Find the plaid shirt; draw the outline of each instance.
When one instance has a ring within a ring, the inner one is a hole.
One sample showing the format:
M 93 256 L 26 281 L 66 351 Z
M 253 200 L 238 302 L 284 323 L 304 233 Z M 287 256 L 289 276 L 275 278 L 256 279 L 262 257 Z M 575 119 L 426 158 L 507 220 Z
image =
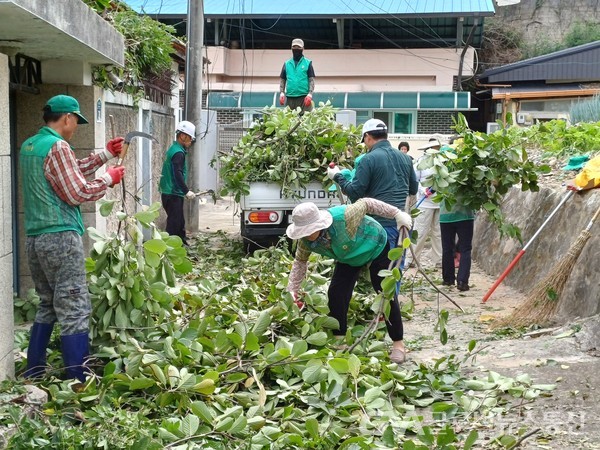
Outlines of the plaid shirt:
M 97 169 L 106 163 L 107 159 L 106 152 L 94 153 L 83 159 L 77 160 L 73 151 L 66 141 L 62 140 L 56 142 L 51 149 L 44 161 L 44 169 L 45 177 L 61 200 L 72 206 L 77 206 L 85 202 L 95 201 L 103 197 L 108 186 L 105 180 L 101 178 L 96 178 L 91 181 L 87 181 L 87 177 L 92 176 Z
M 393 219 L 400 210 L 396 207 L 375 199 L 369 198 L 362 198 L 356 202 L 347 206 L 344 212 L 347 233 L 351 237 L 355 235 L 361 222 L 367 214 Z M 308 261 L 311 251 L 304 242 L 301 238 L 296 250 L 295 257 L 289 277 L 288 286 L 287 290 L 294 293 L 298 291 L 300 285 L 306 274 Z M 329 234 L 326 232 L 318 238 L 329 239 Z

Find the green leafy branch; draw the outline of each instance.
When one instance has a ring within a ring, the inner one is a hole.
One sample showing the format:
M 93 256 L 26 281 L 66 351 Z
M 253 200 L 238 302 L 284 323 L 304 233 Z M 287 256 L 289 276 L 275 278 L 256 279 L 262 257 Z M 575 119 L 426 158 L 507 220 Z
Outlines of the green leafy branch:
M 308 448 L 317 449 L 344 448 L 471 449 L 478 440 L 479 422 L 510 409 L 515 401 L 531 400 L 552 390 L 552 385 L 535 385 L 529 377 L 508 378 L 490 371 L 478 377 L 465 374 L 461 367 L 464 359 L 451 354 L 432 362 L 399 366 L 388 361 L 383 323 L 355 353 L 337 351 L 331 331 L 338 324 L 327 315 L 327 280 L 333 267 L 333 261 L 316 257 L 308 262 L 314 275 L 303 282 L 305 308 L 301 313 L 285 289 L 292 258 L 287 247 L 257 251 L 251 258 L 243 258 L 241 244 L 205 238 L 199 239 L 196 250 L 201 257 L 185 278 L 185 287 L 164 290 L 171 299 L 168 319 L 148 329 L 106 343 L 99 355 L 105 363 L 89 381 L 79 386 L 53 378 L 42 381 L 50 400 L 27 415 L 14 408 L 11 415 L 0 408 L 0 424 L 20 427 L 9 443 L 10 448 L 62 449 L 67 441 L 73 448 L 197 448 L 230 449 Z M 369 313 L 368 300 L 357 293 L 350 306 L 348 342 L 364 330 L 364 316 Z M 23 395 L 5 383 L 1 387 L 2 395 Z M 104 270 L 101 274 L 109 282 L 123 271 Z M 470 342 L 467 357 L 474 356 L 476 343 Z M 137 218 L 149 224 L 152 212 Z M 126 267 L 125 258 L 117 258 L 114 263 Z M 154 267 L 144 269 L 146 275 L 156 274 Z M 160 250 L 157 242 L 149 250 Z
M 141 15 L 134 11 L 123 2 L 104 0 L 83 0 L 107 21 L 113 25 L 115 29 L 125 37 L 125 60 L 124 67 L 115 67 L 97 66 L 93 68 L 94 84 L 114 92 L 116 87 L 108 76 L 110 71 L 124 82 L 122 90 L 137 99 L 143 98 L 144 92 L 143 81 L 157 77 L 166 80 L 171 84 L 173 59 L 172 60 L 173 44 L 175 38 L 175 28 L 157 21 L 145 15 Z
M 123 343 L 131 337 L 142 338 L 159 324 L 168 319 L 173 307 L 173 298 L 167 291 L 167 287 L 174 287 L 176 283 L 175 273 L 184 274 L 191 272 L 192 267 L 181 239 L 158 230 L 153 222 L 159 216 L 160 202 L 153 205 L 131 216 L 121 212 L 116 213 L 117 220 L 124 225 L 125 237 L 117 233 L 105 235 L 92 228 L 88 229 L 90 237 L 94 242 L 90 256 L 86 260 L 86 270 L 88 275 L 93 307 L 90 334 L 96 344 L 111 342 L 118 336 Z M 115 201 L 101 201 L 100 212 L 105 217 L 111 214 Z M 151 230 L 151 239 L 142 243 L 141 226 Z
M 423 182 L 424 186 L 433 187 L 437 193 L 434 200 L 440 202 L 445 209 L 450 210 L 457 204 L 474 211 L 482 210 L 486 212 L 490 221 L 497 225 L 502 234 L 521 239 L 520 228 L 505 221 L 501 208 L 504 195 L 514 186 L 520 186 L 522 191 L 539 191 L 538 174 L 549 172 L 548 166 L 536 166 L 528 157 L 525 147 L 525 139 L 515 140 L 505 129 L 489 135 L 469 130 L 467 121 L 460 113 L 454 127 L 461 138 L 455 149 L 441 147 L 441 150 L 429 150 L 419 164 L 420 169 L 431 168 L 433 172 L 432 176 Z

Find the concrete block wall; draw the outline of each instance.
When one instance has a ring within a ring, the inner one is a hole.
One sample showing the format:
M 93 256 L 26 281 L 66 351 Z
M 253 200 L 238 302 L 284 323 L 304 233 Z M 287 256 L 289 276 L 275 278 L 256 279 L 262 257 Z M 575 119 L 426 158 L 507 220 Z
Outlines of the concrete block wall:
M 446 134 L 453 134 L 454 130 L 452 129 L 453 123 L 452 117 L 456 117 L 456 113 L 449 111 L 419 111 L 417 117 L 417 130 L 416 134 L 431 134 L 435 133 Z M 219 125 L 224 125 L 238 122 L 243 119 L 243 115 L 241 109 L 231 109 L 223 110 L 219 109 L 217 112 L 217 118 Z
M 242 110 L 238 109 L 231 109 L 229 110 L 217 110 L 217 121 L 219 125 L 223 125 L 228 124 L 239 122 L 243 119 L 243 115 Z
M 6 143 L 0 147 L 0 272 L 0 380 L 14 376 L 13 337 L 14 324 L 13 311 L 13 259 L 11 177 L 11 135 L 9 123 L 9 90 L 8 56 L 0 53 L 0 142 Z
M 417 115 L 417 134 L 432 134 L 436 133 L 445 134 L 453 134 L 454 130 L 451 128 L 453 125 L 452 117 L 456 117 L 456 113 L 447 111 L 419 111 Z

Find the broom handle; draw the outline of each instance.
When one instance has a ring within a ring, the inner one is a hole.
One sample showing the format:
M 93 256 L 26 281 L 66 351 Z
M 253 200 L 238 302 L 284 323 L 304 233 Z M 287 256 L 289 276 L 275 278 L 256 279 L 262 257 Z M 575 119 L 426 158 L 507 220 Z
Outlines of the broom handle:
M 585 230 L 585 231 L 589 231 L 598 217 L 600 216 L 600 206 L 588 224 Z
M 512 270 L 517 263 L 525 253 L 527 249 L 557 212 L 567 200 L 573 195 L 574 191 L 568 191 L 567 195 L 566 195 L 550 214 L 543 223 L 520 251 L 490 288 L 483 298 L 481 303 L 485 303 L 491 296 L 495 290 Z

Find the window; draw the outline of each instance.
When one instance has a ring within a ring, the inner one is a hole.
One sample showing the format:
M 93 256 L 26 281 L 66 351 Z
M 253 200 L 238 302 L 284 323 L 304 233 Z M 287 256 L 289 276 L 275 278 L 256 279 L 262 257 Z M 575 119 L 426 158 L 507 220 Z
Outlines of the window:
M 527 112 L 543 111 L 544 112 L 568 112 L 573 104 L 577 101 L 573 99 L 552 99 L 550 100 L 533 101 L 521 100 L 520 111 Z
M 413 134 L 413 113 L 394 113 L 394 122 L 393 133 L 402 134 Z
M 397 112 L 383 111 L 363 110 L 361 111 L 357 111 L 357 125 L 362 124 L 371 118 L 376 118 L 385 122 L 388 126 L 389 133 L 400 134 L 415 134 L 415 112 Z
M 260 120 L 261 120 L 263 115 L 261 111 L 260 111 L 248 109 L 243 111 L 243 127 L 245 128 L 249 128 L 256 122 Z

